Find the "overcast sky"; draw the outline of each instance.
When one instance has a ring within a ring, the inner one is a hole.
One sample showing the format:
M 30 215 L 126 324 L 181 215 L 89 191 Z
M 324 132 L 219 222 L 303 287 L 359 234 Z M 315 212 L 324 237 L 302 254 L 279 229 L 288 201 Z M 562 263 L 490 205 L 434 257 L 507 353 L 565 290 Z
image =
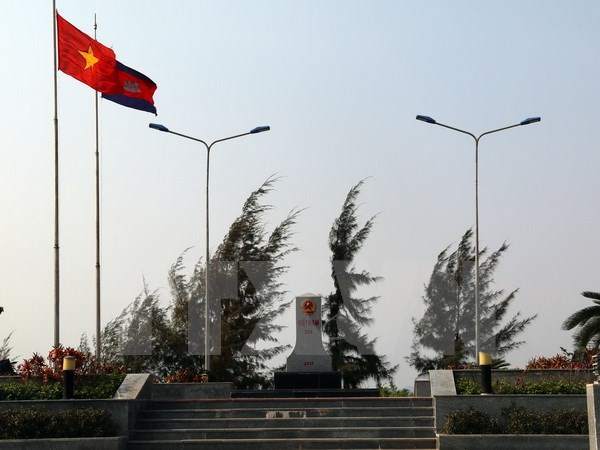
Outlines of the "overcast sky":
M 542 116 L 542 122 L 484 137 L 480 146 L 480 244 L 495 249 L 505 241 L 511 245 L 496 274 L 496 288 L 520 289 L 512 312 L 540 316 L 524 333 L 525 345 L 506 358 L 520 368 L 533 356 L 552 355 L 571 345 L 571 333 L 560 330 L 566 316 L 590 303 L 579 294 L 585 290 L 600 290 L 599 136 L 600 4 L 596 1 L 337 1 L 57 0 L 58 11 L 78 28 L 93 36 L 94 13 L 98 21 L 98 41 L 114 49 L 120 61 L 152 78 L 159 85 L 154 98 L 159 117 L 101 100 L 100 125 L 102 175 L 102 325 L 131 303 L 146 282 L 168 300 L 167 270 L 182 251 L 191 246 L 185 261 L 191 267 L 204 252 L 205 149 L 195 143 L 148 129 L 148 122 L 162 122 L 173 130 L 210 141 L 268 124 L 272 131 L 220 144 L 211 154 L 211 249 L 215 249 L 249 193 L 275 172 L 283 177 L 266 200 L 275 207 L 268 224 L 275 225 L 294 207 L 306 208 L 295 229 L 294 244 L 301 250 L 288 259 L 290 269 L 285 279 L 290 299 L 308 291 L 327 295 L 332 290 L 327 243 L 329 229 L 350 187 L 369 176 L 360 197 L 362 221 L 380 212 L 373 233 L 357 260 L 357 266 L 385 279 L 363 295 L 381 295 L 368 335 L 379 338 L 377 350 L 399 365 L 398 385 L 411 387 L 416 372 L 405 364 L 412 338 L 411 316 L 421 317 L 424 308 L 421 298 L 438 253 L 474 225 L 474 144 L 468 136 L 414 120 L 416 114 L 427 114 L 444 123 L 477 133 L 516 123 L 529 116 Z M 28 358 L 32 352 L 47 354 L 53 342 L 54 175 L 52 6 L 49 0 L 3 0 L 0 18 L 0 48 L 3 60 L 0 76 L 0 206 L 0 306 L 0 339 L 12 331 L 13 357 Z M 61 304 L 61 342 L 76 347 L 83 332 L 93 335 L 95 324 L 94 92 L 83 84 L 59 72 Z M 294 345 L 294 331 L 283 333 L 281 341 Z M 292 312 L 280 321 L 293 324 Z

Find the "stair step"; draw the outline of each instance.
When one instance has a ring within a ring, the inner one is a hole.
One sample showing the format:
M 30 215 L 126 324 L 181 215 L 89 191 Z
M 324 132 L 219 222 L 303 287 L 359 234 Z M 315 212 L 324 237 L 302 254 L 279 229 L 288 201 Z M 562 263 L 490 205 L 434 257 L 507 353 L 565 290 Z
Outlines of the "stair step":
M 186 448 L 218 450 L 244 450 L 275 449 L 279 450 L 346 449 L 436 449 L 433 402 L 431 398 L 382 398 L 368 397 L 320 398 L 266 398 L 199 400 L 153 400 L 148 402 L 137 421 L 128 444 L 129 449 L 169 450 Z
M 344 408 L 389 407 L 433 407 L 432 399 L 428 398 L 415 398 L 406 397 L 402 398 L 319 398 L 297 399 L 230 399 L 208 400 L 151 400 L 148 405 L 152 409 L 243 409 L 250 408 L 275 409 L 298 408 L 299 404 L 306 408 Z
M 431 438 L 436 437 L 432 427 L 353 427 L 339 428 L 321 427 L 317 428 L 242 428 L 220 429 L 155 429 L 151 430 L 137 429 L 131 433 L 136 440 L 177 440 L 200 439 L 261 439 L 265 440 L 282 439 L 337 438 L 335 439 L 362 438 Z
M 174 409 L 153 409 L 144 411 L 143 415 L 144 419 L 158 419 L 175 415 L 180 418 L 266 418 L 268 414 L 272 416 L 277 413 L 289 415 L 298 412 L 304 413 L 306 417 L 403 417 L 414 417 L 433 416 L 433 407 L 370 407 L 356 408 L 344 407 L 322 408 L 307 408 L 302 405 L 295 405 L 295 407 L 283 408 L 253 408 L 231 409 L 184 409 L 180 408 Z
M 266 441 L 261 439 L 257 439 L 195 440 L 184 440 L 174 441 L 170 440 L 130 441 L 129 448 L 138 449 L 177 450 L 184 448 L 219 450 L 236 450 L 240 449 L 249 450 L 322 450 L 335 449 L 339 450 L 346 449 L 362 450 L 395 449 L 419 449 L 436 450 L 436 438 L 423 439 L 413 438 L 357 438 L 355 439 L 275 439 Z
M 137 422 L 138 429 L 205 429 L 209 428 L 213 429 L 250 428 L 312 428 L 327 427 L 331 428 L 358 427 L 434 427 L 434 417 L 420 417 L 416 416 L 408 417 L 344 417 L 340 418 L 334 417 L 304 418 L 234 418 L 182 418 L 178 416 L 171 418 L 143 419 Z

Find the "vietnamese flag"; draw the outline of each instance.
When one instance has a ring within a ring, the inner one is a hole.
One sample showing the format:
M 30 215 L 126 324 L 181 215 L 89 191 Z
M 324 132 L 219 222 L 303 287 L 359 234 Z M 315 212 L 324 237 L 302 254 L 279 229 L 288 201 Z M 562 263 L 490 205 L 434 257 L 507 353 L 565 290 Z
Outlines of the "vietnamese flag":
M 116 72 L 120 87 L 120 92 L 116 94 L 109 94 L 103 93 L 102 97 L 106 99 L 122 105 L 128 107 L 157 114 L 156 106 L 154 106 L 153 95 L 158 86 L 149 78 L 143 74 L 117 61 L 116 64 Z
M 58 69 L 102 93 L 119 93 L 121 88 L 116 73 L 116 57 L 114 52 L 110 49 L 76 28 L 57 13 L 58 56 L 59 64 Z

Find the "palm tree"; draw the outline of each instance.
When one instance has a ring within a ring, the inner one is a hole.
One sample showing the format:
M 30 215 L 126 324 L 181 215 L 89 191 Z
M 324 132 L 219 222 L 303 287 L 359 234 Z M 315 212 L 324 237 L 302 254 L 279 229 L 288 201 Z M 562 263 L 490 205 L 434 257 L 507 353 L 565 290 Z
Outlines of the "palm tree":
M 562 325 L 562 330 L 570 330 L 578 326 L 581 327 L 575 332 L 574 339 L 576 348 L 586 348 L 591 344 L 592 349 L 598 349 L 600 346 L 600 292 L 585 291 L 581 294 L 585 297 L 592 299 L 594 305 L 582 309 L 576 312 L 567 318 Z

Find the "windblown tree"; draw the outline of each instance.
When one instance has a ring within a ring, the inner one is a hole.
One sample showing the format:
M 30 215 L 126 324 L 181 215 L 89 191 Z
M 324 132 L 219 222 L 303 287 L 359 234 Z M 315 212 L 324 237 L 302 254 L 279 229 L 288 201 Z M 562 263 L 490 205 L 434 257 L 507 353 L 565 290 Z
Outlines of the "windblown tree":
M 230 298 L 222 297 L 220 310 L 221 354 L 212 357 L 211 369 L 221 381 L 232 381 L 240 388 L 268 387 L 271 382 L 267 362 L 290 347 L 278 344 L 276 334 L 284 328 L 276 323 L 276 319 L 292 304 L 285 299 L 286 293 L 280 278 L 289 268 L 282 264 L 287 255 L 297 250 L 291 244 L 292 228 L 300 211 L 294 210 L 268 234 L 265 230 L 265 215 L 272 207 L 260 203 L 260 199 L 271 190 L 276 179 L 270 178 L 248 198 L 239 217 L 234 222 L 215 253 L 212 261 L 221 262 L 221 271 L 233 270 L 237 275 L 237 286 L 236 297 Z M 228 262 L 240 262 L 233 266 Z
M 414 327 L 412 353 L 407 359 L 410 365 L 421 371 L 444 368 L 470 362 L 475 364 L 475 253 L 472 230 L 468 230 L 463 236 L 456 249 L 450 253 L 450 246 L 438 255 L 429 282 L 425 287 L 423 299 L 426 308 L 423 317 L 417 321 L 413 316 Z M 503 244 L 499 249 L 487 255 L 488 249 L 480 250 L 479 296 L 480 326 L 480 350 L 491 353 L 496 361 L 501 361 L 504 356 L 524 343 L 517 338 L 538 315 L 522 318 L 519 312 L 509 318 L 509 309 L 516 297 L 518 288 L 506 294 L 504 290 L 497 290 L 493 288 L 494 281 L 493 276 L 501 258 L 508 248 L 508 244 Z
M 0 360 L 8 359 L 12 350 L 12 346 L 11 348 L 9 342 L 12 335 L 12 331 L 7 337 L 3 339 L 2 343 L 0 345 Z M 0 314 L 4 313 L 4 308 L 0 306 Z
M 583 349 L 590 347 L 595 350 L 598 350 L 600 346 L 600 292 L 585 291 L 581 295 L 592 300 L 593 305 L 584 308 L 574 313 L 565 320 L 562 326 L 562 330 L 571 330 L 577 328 L 574 337 L 575 349 Z
M 180 342 L 181 338 L 173 327 L 169 314 L 169 308 L 162 307 L 159 303 L 159 297 L 156 291 L 150 292 L 144 279 L 144 288 L 134 301 L 123 310 L 121 314 L 107 324 L 102 332 L 101 351 L 101 359 L 104 364 L 124 365 L 128 372 L 139 373 L 152 373 L 161 378 L 176 372 L 185 367 L 195 367 L 188 361 L 187 352 L 183 351 Z
M 373 323 L 372 308 L 380 297 L 360 298 L 356 296 L 359 288 L 379 282 L 382 277 L 374 276 L 364 270 L 358 271 L 354 265 L 355 257 L 365 243 L 372 229 L 376 215 L 372 217 L 359 227 L 357 215 L 357 199 L 364 180 L 350 189 L 343 204 L 341 212 L 332 225 L 329 236 L 329 247 L 331 251 L 332 276 L 335 290 L 325 298 L 323 308 L 326 319 L 323 330 L 327 340 L 326 345 L 332 355 L 333 369 L 342 373 L 345 387 L 354 388 L 371 379 L 376 381 L 379 386 L 383 380 L 391 380 L 398 367 L 390 365 L 385 356 L 377 355 L 375 349 L 376 339 L 369 339 L 364 329 Z
M 241 214 L 233 223 L 210 261 L 210 274 L 209 331 L 211 354 L 211 380 L 232 382 L 240 389 L 267 387 L 271 382 L 266 362 L 290 347 L 278 344 L 276 335 L 283 327 L 277 324 L 276 320 L 292 302 L 285 300 L 285 292 L 279 278 L 288 270 L 283 261 L 287 255 L 296 249 L 289 244 L 299 211 L 293 211 L 269 233 L 266 229 L 265 216 L 272 208 L 261 203 L 262 198 L 271 191 L 276 179 L 270 178 L 250 195 L 243 206 Z M 183 253 L 168 271 L 172 298 L 168 308 L 160 308 L 156 295 L 146 289 L 129 310 L 110 323 L 105 331 L 105 335 L 119 335 L 114 330 L 125 329 L 126 340 L 116 347 L 116 339 L 104 337 L 105 357 L 118 360 L 117 353 L 129 345 L 137 349 L 151 349 L 151 354 L 132 357 L 129 362 L 139 364 L 147 364 L 151 371 L 163 377 L 184 370 L 196 374 L 203 369 L 205 305 L 205 263 L 200 259 L 189 278 L 184 273 Z M 152 337 L 142 338 L 147 332 L 148 324 L 139 319 L 151 317 Z

